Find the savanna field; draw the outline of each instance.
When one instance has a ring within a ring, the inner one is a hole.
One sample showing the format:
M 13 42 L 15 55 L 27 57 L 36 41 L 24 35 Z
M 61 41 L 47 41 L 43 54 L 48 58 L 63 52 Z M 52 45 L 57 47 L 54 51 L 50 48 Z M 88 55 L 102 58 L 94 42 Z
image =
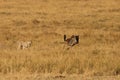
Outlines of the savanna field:
M 0 0 L 0 80 L 120 80 L 120 22 L 120 0 Z M 65 34 L 69 37 L 74 34 L 75 35 L 79 35 L 80 39 L 79 44 L 72 47 L 68 50 L 66 49 L 67 45 L 64 42 L 63 35 Z M 19 41 L 32 41 L 31 46 L 27 49 L 23 50 L 17 49 Z

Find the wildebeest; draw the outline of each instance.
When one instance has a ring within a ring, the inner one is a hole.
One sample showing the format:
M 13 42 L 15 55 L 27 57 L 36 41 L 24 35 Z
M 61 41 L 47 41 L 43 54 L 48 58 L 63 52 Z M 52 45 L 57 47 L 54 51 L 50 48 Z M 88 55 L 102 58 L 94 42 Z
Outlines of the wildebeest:
M 79 43 L 79 36 L 77 35 L 73 35 L 69 38 L 66 38 L 66 35 L 64 35 L 64 40 L 67 44 L 69 46 L 73 46 Z

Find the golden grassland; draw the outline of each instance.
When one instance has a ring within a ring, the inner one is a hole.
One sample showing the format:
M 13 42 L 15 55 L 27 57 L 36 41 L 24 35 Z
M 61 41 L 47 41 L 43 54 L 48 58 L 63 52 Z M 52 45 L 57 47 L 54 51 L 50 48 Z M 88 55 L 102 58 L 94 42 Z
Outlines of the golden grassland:
M 54 74 L 61 74 L 70 75 L 77 74 L 75 75 L 97 76 L 113 76 L 120 75 L 120 4 L 120 0 L 1 0 L 0 5 L 0 75 L 17 74 Z M 64 33 L 71 37 L 72 34 L 76 34 L 80 36 L 80 43 L 77 45 L 67 50 L 63 46 L 66 44 L 63 44 L 63 37 Z M 30 40 L 32 41 L 32 45 L 29 49 L 23 50 L 17 50 L 17 41 L 28 41 Z M 19 79 L 10 79 L 13 80 L 21 80 Z M 21 79 L 24 80 L 26 79 Z

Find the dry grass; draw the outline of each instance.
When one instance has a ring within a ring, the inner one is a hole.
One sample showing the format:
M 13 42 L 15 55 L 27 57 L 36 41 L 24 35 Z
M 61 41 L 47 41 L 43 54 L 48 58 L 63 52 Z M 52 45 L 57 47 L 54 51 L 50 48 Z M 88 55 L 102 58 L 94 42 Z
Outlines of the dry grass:
M 67 74 L 65 75 L 71 74 L 95 76 L 111 76 L 120 75 L 120 13 L 120 1 L 118 0 L 61 0 L 34 0 L 36 1 L 30 0 L 1 0 L 0 7 L 0 74 L 4 75 L 11 74 L 21 73 L 28 74 L 48 74 L 46 73 L 55 74 Z M 69 36 L 73 34 L 78 34 L 80 37 L 80 43 L 69 50 L 67 50 L 62 46 L 64 46 L 63 41 L 63 35 L 66 34 Z M 27 41 L 31 40 L 33 43 L 29 49 L 25 50 L 17 50 L 17 41 L 22 41 Z

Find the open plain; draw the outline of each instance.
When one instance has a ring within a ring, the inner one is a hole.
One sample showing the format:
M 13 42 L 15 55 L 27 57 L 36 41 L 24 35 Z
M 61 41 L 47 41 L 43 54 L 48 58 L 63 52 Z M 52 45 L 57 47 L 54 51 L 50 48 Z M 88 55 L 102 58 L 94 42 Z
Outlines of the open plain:
M 0 80 L 120 80 L 120 35 L 120 0 L 0 0 Z M 79 35 L 80 39 L 79 44 L 72 47 L 68 50 L 65 48 L 68 47 L 64 43 L 63 35 L 66 34 L 68 37 L 74 34 Z M 17 49 L 19 41 L 32 41 L 31 45 L 28 49 L 22 50 Z

